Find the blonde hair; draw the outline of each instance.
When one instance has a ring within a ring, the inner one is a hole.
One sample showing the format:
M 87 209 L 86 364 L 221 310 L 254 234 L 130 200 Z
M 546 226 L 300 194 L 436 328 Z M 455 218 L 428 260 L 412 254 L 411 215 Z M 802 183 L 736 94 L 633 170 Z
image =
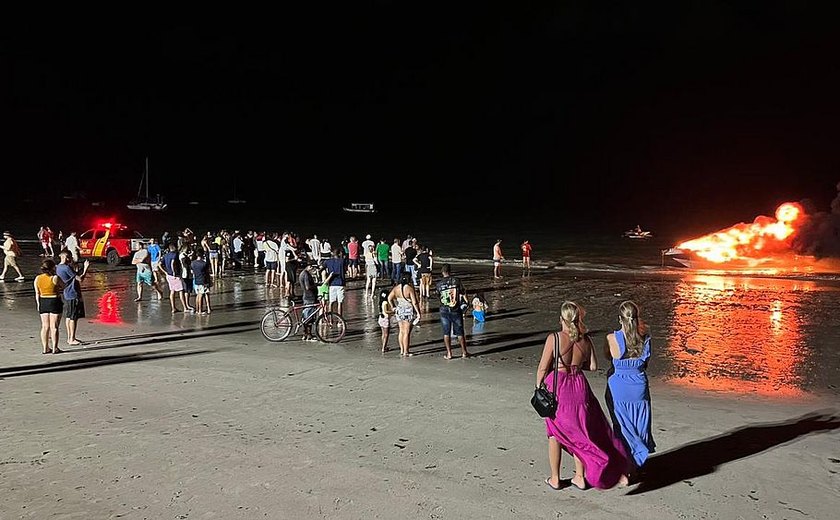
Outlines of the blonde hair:
M 582 315 L 580 307 L 575 303 L 571 301 L 566 301 L 561 305 L 560 312 L 560 317 L 561 321 L 565 326 L 572 341 L 577 342 L 583 335 L 585 328 L 582 324 Z
M 642 352 L 644 341 L 644 337 L 641 331 L 642 326 L 639 317 L 639 307 L 635 302 L 628 300 L 621 303 L 619 307 L 619 319 L 624 335 L 626 348 L 626 356 L 634 358 L 640 356 Z

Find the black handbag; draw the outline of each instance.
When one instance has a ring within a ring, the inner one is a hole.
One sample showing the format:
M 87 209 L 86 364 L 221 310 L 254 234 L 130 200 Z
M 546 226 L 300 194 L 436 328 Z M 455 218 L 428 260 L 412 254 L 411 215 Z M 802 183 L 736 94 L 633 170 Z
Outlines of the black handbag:
M 554 390 L 550 393 L 543 382 L 539 387 L 535 387 L 533 395 L 531 399 L 531 404 L 541 418 L 554 417 L 557 407 L 556 388 L 556 384 L 558 366 L 559 350 L 559 335 L 555 332 L 555 338 L 554 355 L 555 359 L 554 370 Z

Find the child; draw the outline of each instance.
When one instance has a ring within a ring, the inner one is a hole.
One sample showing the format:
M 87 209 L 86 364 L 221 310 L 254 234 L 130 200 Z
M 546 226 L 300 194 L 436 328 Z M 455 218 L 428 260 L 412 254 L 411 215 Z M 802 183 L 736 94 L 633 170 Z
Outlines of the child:
M 393 307 L 388 300 L 388 297 L 394 284 L 389 287 L 383 287 L 379 293 L 379 314 L 378 323 L 381 328 L 381 338 L 382 352 L 384 353 L 388 351 L 387 343 L 389 338 L 392 319 L 395 313 Z
M 471 302 L 472 310 L 472 314 L 475 320 L 475 321 L 484 323 L 487 305 L 483 292 L 478 292 L 474 297 Z

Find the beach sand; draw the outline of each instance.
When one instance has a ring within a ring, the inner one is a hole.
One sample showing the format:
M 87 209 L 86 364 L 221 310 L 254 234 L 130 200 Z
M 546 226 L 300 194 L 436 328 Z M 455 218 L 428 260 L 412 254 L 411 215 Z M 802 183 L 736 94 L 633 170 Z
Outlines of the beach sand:
M 583 302 L 591 329 L 605 333 L 621 298 L 641 299 L 654 332 L 654 348 L 671 341 L 674 299 L 667 295 L 673 280 L 588 273 L 537 272 L 523 280 L 512 267 L 503 281 L 493 282 L 491 266 L 455 266 L 470 290 L 484 289 L 491 308 L 482 332 L 470 335 L 471 358 L 446 361 L 434 301 L 412 338 L 412 358 L 400 358 L 394 330 L 388 354 L 380 354 L 375 304 L 362 298 L 362 282 L 352 283 L 345 309 L 350 331 L 341 344 L 304 343 L 295 337 L 277 345 L 263 340 L 257 325 L 265 306 L 265 288 L 252 273 L 224 278 L 217 283 L 212 315 L 170 314 L 167 301 L 134 303 L 133 267 L 113 269 L 96 263 L 83 288 L 89 316 L 80 322 L 78 337 L 91 343 L 60 355 L 41 355 L 31 278 L 22 284 L 4 282 L 0 315 L 0 518 L 223 518 L 386 518 L 722 518 L 834 518 L 840 507 L 840 432 L 835 381 L 829 373 L 815 380 L 824 386 L 794 392 L 781 381 L 778 392 L 740 391 L 737 384 L 718 392 L 686 380 L 654 376 L 651 382 L 657 451 L 642 482 L 629 488 L 606 490 L 551 489 L 542 482 L 548 474 L 545 427 L 529 404 L 537 361 L 546 334 L 556 326 L 560 301 L 568 297 Z M 603 402 L 605 370 L 588 373 L 594 391 Z M 563 478 L 572 476 L 572 460 L 564 455 Z

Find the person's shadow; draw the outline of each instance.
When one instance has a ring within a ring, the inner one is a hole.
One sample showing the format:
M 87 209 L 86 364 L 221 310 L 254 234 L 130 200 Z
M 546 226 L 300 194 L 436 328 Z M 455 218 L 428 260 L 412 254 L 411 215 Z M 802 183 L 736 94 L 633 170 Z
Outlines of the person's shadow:
M 840 429 L 840 417 L 835 413 L 821 413 L 813 412 L 800 417 L 777 423 L 758 424 L 739 428 L 720 435 L 685 445 L 667 452 L 651 456 L 637 477 L 638 485 L 626 495 L 635 495 L 663 488 L 672 484 L 715 472 L 720 465 L 759 453 L 768 449 L 791 442 L 799 437 L 819 432 Z

